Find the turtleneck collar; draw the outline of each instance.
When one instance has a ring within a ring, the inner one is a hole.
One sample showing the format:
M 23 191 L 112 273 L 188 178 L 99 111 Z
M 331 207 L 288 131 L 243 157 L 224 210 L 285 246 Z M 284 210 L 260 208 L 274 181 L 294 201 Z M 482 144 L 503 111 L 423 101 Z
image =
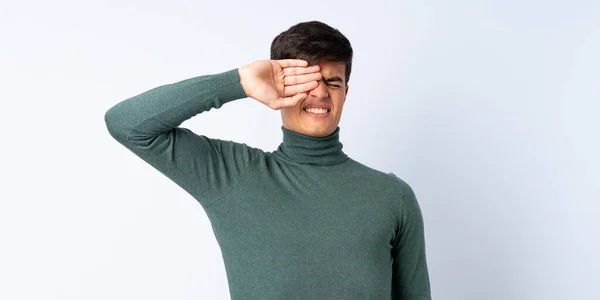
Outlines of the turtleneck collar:
M 324 137 L 314 137 L 298 133 L 281 126 L 283 133 L 283 141 L 274 153 L 276 155 L 290 161 L 301 164 L 320 165 L 326 166 L 339 164 L 349 157 L 342 151 L 343 145 L 339 139 L 339 135 L 340 127 L 337 127 L 333 133 Z

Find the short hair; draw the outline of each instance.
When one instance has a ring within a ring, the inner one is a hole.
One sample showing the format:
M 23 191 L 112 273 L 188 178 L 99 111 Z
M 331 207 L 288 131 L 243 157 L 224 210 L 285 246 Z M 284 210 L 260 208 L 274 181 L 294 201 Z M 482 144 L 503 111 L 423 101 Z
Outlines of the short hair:
M 352 64 L 353 51 L 349 40 L 338 30 L 320 21 L 309 21 L 296 24 L 292 26 L 287 30 L 281 33 L 275 37 L 271 44 L 270 53 L 271 59 L 277 60 L 282 59 L 295 59 L 297 58 L 309 61 L 309 65 L 313 65 L 319 60 L 324 59 L 328 61 L 345 62 L 345 83 L 349 82 Z

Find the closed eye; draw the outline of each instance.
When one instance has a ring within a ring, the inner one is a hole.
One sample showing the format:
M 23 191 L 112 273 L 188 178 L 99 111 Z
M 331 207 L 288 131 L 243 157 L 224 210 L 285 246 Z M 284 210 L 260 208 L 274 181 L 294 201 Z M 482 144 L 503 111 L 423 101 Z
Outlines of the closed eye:
M 332 85 L 332 83 L 343 83 L 343 81 L 340 77 L 336 76 L 333 76 L 325 79 L 324 80 L 328 85 L 336 88 L 340 88 L 342 86 L 338 85 Z

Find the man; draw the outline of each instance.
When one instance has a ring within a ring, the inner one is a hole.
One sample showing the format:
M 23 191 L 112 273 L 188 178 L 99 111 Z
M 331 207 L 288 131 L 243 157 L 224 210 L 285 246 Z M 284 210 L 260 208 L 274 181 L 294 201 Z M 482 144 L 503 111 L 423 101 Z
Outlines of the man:
M 263 60 L 221 73 L 196 77 L 158 87 L 120 102 L 106 112 L 105 119 L 110 134 L 118 141 L 191 194 L 202 206 L 206 212 L 220 247 L 226 269 L 231 299 L 287 299 L 370 299 L 431 299 L 426 257 L 422 214 L 411 187 L 392 173 L 385 173 L 369 168 L 350 158 L 342 150 L 338 126 L 347 94 L 352 58 L 352 49 L 348 39 L 337 30 L 321 22 L 314 21 L 296 24 L 276 37 L 271 46 L 271 60 Z M 283 140 L 276 151 L 268 152 L 240 143 L 207 137 L 178 126 L 187 119 L 247 96 L 281 112 Z

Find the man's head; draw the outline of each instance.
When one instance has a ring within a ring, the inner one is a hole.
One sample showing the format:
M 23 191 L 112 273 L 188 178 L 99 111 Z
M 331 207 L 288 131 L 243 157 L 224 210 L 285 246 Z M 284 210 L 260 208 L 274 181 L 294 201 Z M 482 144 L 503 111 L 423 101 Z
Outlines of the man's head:
M 277 60 L 282 59 L 300 59 L 307 60 L 310 65 L 319 65 L 322 78 L 316 88 L 308 92 L 308 97 L 295 106 L 281 109 L 283 126 L 288 129 L 303 134 L 318 137 L 327 136 L 335 131 L 340 121 L 343 107 L 349 87 L 348 83 L 351 69 L 353 52 L 350 42 L 342 33 L 326 24 L 316 21 L 298 23 L 275 37 L 271 45 L 271 59 Z

